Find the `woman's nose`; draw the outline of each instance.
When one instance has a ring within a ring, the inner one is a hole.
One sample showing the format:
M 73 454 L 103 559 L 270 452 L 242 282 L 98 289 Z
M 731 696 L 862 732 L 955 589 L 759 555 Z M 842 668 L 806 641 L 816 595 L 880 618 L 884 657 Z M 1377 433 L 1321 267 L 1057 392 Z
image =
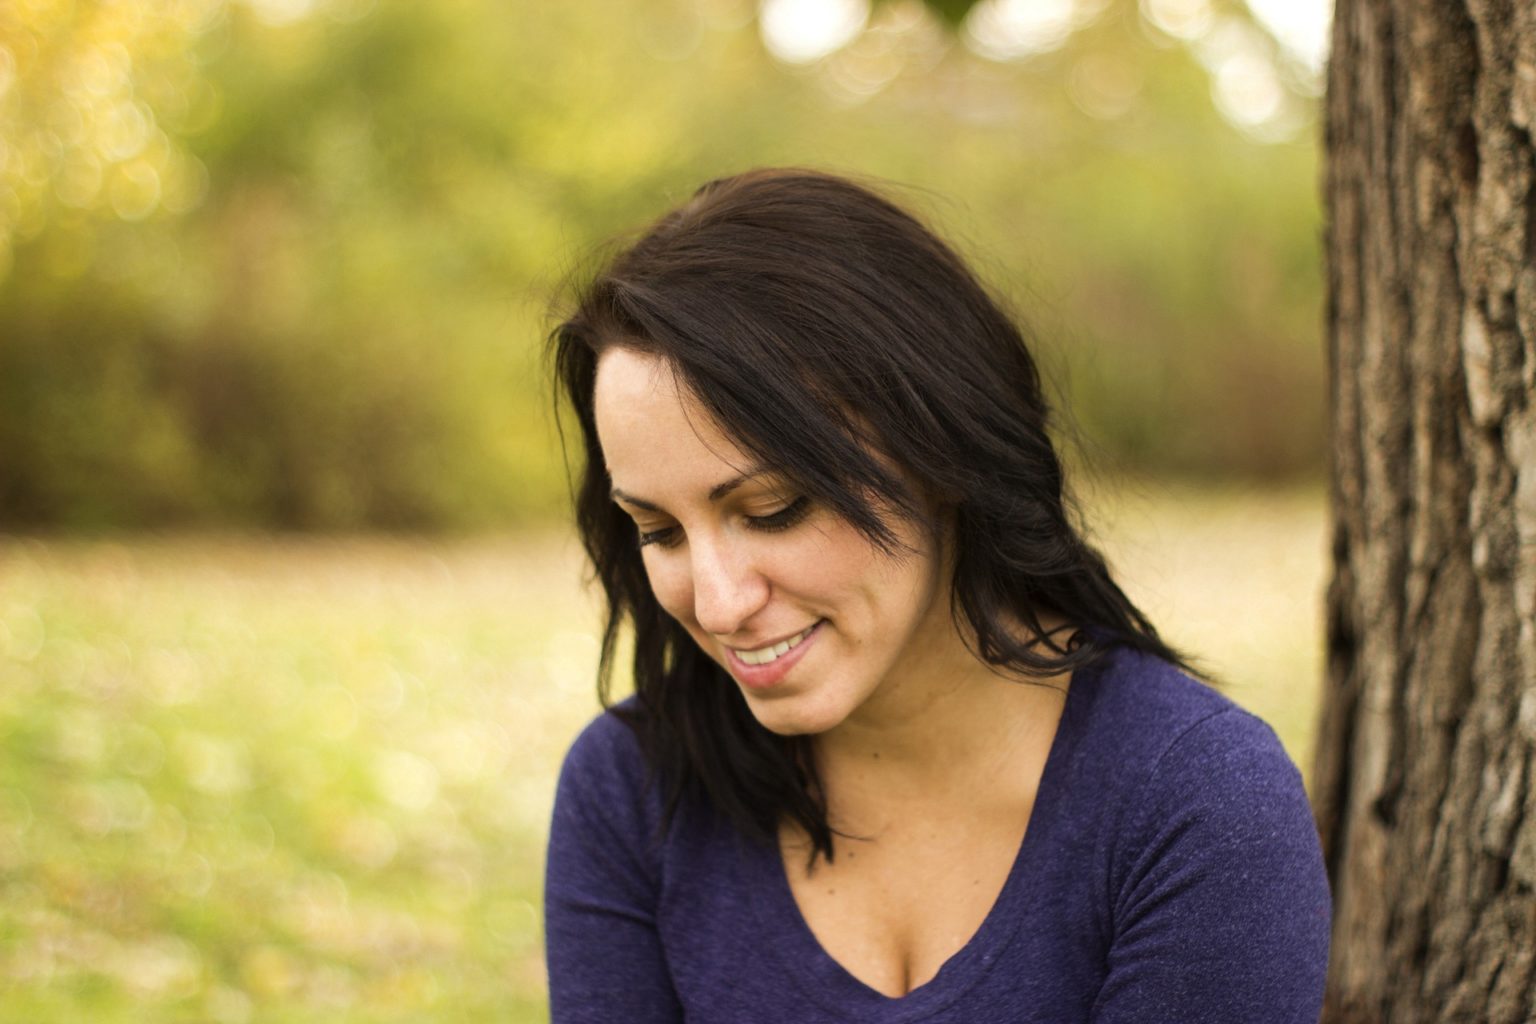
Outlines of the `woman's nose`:
M 726 542 L 699 542 L 692 544 L 694 613 L 700 627 L 711 634 L 724 637 L 738 632 L 747 619 L 766 603 L 770 585 L 740 547 Z

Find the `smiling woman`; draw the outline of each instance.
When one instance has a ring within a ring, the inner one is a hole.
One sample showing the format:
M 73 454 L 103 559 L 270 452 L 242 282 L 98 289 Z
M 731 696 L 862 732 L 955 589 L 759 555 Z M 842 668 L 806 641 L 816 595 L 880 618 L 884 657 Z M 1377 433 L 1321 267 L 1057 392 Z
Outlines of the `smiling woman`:
M 1329 903 L 1317 841 L 1299 777 L 1268 728 L 1197 680 L 1126 597 L 1070 520 L 1039 376 L 1021 334 L 952 251 L 908 214 L 870 189 L 825 174 L 771 169 L 708 184 L 594 277 L 552 342 L 561 389 L 578 416 L 585 458 L 577 500 L 578 525 L 610 606 L 602 658 L 604 693 L 621 628 L 634 627 L 636 696 L 600 715 L 571 748 L 558 791 L 545 882 L 553 1022 L 1316 1020 L 1326 957 Z
M 683 390 L 660 357 L 617 346 L 600 360 L 594 394 L 596 422 L 618 506 L 636 519 L 646 572 L 656 600 L 706 654 L 732 675 L 756 721 L 777 735 L 827 734 L 857 710 L 868 716 L 873 698 L 897 692 L 899 676 L 914 672 L 941 679 L 977 664 L 951 623 L 943 573 L 926 535 L 898 519 L 893 525 L 904 554 L 885 558 L 856 529 L 816 505 L 783 474 L 758 466 L 715 426 L 708 412 Z M 636 492 L 669 496 L 665 502 L 637 498 Z

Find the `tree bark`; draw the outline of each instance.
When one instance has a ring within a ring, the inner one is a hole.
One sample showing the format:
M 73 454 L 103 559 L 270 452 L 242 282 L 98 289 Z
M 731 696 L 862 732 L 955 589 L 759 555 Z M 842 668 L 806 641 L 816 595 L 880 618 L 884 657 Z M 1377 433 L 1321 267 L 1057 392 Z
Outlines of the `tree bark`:
M 1326 184 L 1334 568 L 1328 599 L 1328 671 L 1314 776 L 1314 801 L 1334 889 L 1336 918 L 1325 1021 L 1528 1021 L 1536 1019 L 1536 486 L 1536 154 L 1536 5 L 1527 0 L 1337 0 L 1326 110 Z

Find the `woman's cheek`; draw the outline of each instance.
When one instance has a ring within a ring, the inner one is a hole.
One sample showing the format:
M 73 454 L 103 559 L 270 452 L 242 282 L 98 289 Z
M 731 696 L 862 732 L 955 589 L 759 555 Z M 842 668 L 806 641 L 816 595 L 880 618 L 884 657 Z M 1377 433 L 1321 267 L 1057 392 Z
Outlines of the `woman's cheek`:
M 644 560 L 647 573 L 654 595 L 664 611 L 686 625 L 692 622 L 692 586 L 688 573 L 679 566 L 670 564 L 664 553 L 653 555 L 648 553 Z

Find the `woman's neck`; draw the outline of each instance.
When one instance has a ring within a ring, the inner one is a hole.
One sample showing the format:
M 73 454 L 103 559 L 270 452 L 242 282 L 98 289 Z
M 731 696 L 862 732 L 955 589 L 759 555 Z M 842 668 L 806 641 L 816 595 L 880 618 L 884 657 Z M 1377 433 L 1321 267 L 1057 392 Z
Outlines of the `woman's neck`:
M 914 803 L 972 798 L 1009 800 L 1008 770 L 1022 762 L 1043 764 L 1063 709 L 1070 673 L 1036 681 L 1003 674 L 977 659 L 962 642 L 958 653 L 935 651 L 897 679 L 887 679 L 879 696 L 833 730 L 815 737 L 812 745 L 830 813 L 837 818 L 882 818 Z

